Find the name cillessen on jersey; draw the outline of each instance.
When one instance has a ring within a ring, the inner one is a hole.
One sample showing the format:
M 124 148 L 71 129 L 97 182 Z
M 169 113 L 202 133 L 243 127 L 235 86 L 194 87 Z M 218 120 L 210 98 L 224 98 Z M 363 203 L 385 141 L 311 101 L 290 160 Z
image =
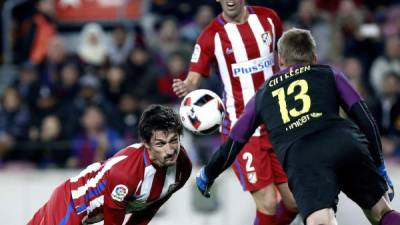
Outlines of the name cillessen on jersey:
M 272 54 L 269 55 L 264 57 L 261 57 L 243 62 L 237 63 L 232 64 L 232 69 L 233 75 L 234 77 L 238 77 L 244 75 L 250 75 L 254 73 L 260 72 L 273 66 L 274 64 L 274 58 Z
M 273 87 L 283 81 L 292 77 L 303 73 L 310 70 L 311 68 L 311 66 L 310 65 L 304 66 L 303 67 L 297 68 L 294 71 L 291 67 L 288 72 L 279 76 L 275 77 L 273 77 L 268 81 L 268 85 L 269 87 Z

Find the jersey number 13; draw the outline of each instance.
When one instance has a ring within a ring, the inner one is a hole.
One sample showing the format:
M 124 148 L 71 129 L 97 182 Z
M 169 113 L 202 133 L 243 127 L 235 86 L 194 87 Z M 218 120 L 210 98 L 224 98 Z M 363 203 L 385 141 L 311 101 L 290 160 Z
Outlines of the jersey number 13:
M 310 110 L 311 104 L 311 100 L 309 95 L 307 95 L 308 89 L 308 84 L 306 80 L 302 79 L 301 80 L 297 80 L 290 83 L 288 87 L 286 93 L 284 87 L 282 87 L 273 91 L 272 94 L 273 97 L 278 97 L 278 101 L 281 115 L 284 124 L 290 122 L 291 118 L 300 116 L 301 115 L 308 112 Z M 296 87 L 299 86 L 300 88 L 300 92 L 295 95 L 294 96 L 294 100 L 297 101 L 302 101 L 302 108 L 298 110 L 298 109 L 294 108 L 288 109 L 287 106 L 286 100 L 286 96 L 290 96 L 294 94 L 295 87 Z

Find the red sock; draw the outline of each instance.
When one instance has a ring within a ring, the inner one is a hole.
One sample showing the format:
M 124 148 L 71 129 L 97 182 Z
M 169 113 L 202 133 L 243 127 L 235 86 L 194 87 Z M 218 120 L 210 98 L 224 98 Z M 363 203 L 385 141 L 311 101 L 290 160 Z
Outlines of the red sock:
M 277 225 L 275 221 L 275 215 L 268 215 L 264 214 L 261 212 L 257 210 L 256 215 L 255 222 L 254 220 L 254 225 Z
M 289 225 L 295 218 L 297 214 L 297 212 L 290 211 L 284 204 L 281 200 L 278 205 L 278 207 L 276 215 L 276 225 Z

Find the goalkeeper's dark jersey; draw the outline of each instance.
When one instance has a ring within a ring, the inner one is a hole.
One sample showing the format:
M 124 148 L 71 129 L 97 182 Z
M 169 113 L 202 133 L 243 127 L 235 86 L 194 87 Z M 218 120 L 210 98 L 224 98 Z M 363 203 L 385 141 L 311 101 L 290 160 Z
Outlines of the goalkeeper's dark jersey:
M 306 135 L 323 129 L 330 125 L 341 126 L 354 126 L 356 125 L 339 116 L 339 107 L 342 106 L 347 110 L 356 102 L 360 101 L 360 97 L 341 73 L 326 65 L 300 65 L 293 66 L 276 74 L 267 81 L 257 93 L 252 103 L 248 103 L 247 109 L 253 107 L 254 113 L 246 112 L 254 115 L 253 122 L 256 124 L 262 122 L 266 125 L 271 142 L 280 159 L 282 163 L 287 149 L 293 142 Z M 242 127 L 239 123 L 236 130 L 231 132 L 232 139 L 240 141 L 246 136 L 244 126 L 248 126 L 253 123 L 242 124 Z

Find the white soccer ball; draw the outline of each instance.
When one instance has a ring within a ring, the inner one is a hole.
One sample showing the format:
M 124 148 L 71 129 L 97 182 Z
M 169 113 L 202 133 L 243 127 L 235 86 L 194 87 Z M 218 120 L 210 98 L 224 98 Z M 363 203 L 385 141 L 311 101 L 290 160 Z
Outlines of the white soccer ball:
M 223 121 L 225 113 L 225 109 L 222 101 L 218 95 L 213 92 L 209 90 L 203 89 L 199 89 L 188 93 L 182 101 L 179 112 L 181 120 L 185 128 L 195 133 L 204 135 L 213 133 L 219 128 Z

